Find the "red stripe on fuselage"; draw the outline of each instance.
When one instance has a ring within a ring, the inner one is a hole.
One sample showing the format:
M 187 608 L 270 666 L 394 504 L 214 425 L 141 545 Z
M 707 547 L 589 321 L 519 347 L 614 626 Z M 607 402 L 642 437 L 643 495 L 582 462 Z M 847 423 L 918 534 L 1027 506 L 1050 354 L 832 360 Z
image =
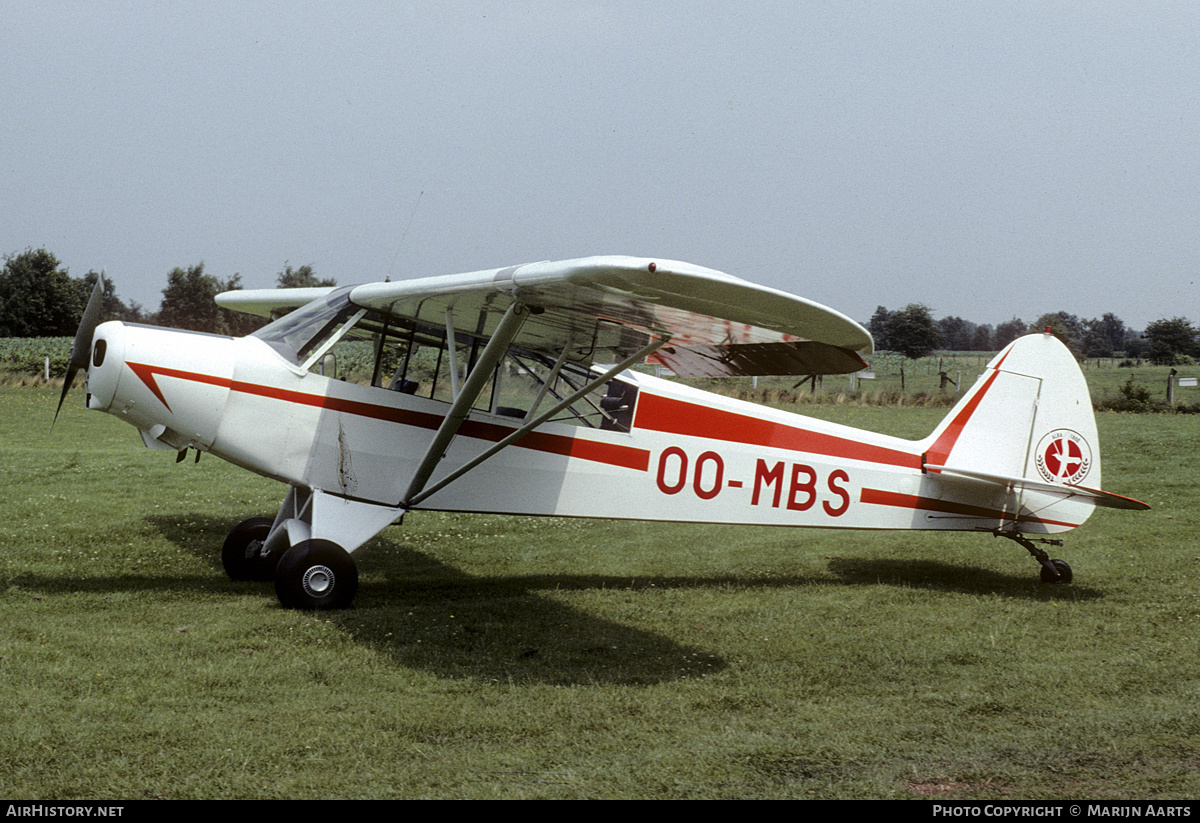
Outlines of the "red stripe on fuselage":
M 171 410 L 155 379 L 156 375 L 223 387 L 236 392 L 421 428 L 436 430 L 444 418 L 438 415 L 335 397 L 311 394 L 168 368 L 126 362 L 129 366 L 163 404 Z M 634 447 L 550 434 L 534 431 L 512 444 L 518 447 L 642 471 L 648 471 L 650 451 Z M 458 431 L 465 436 L 497 443 L 517 428 L 467 419 Z
M 636 428 L 762 447 L 775 448 L 906 468 L 921 468 L 920 455 L 832 435 L 810 431 L 791 425 L 657 395 L 643 391 L 638 400 Z
M 967 423 L 999 375 L 1000 367 L 1008 355 L 1006 351 L 996 364 L 984 385 L 975 393 L 943 431 L 926 453 L 926 462 L 938 465 L 947 463 L 950 454 Z

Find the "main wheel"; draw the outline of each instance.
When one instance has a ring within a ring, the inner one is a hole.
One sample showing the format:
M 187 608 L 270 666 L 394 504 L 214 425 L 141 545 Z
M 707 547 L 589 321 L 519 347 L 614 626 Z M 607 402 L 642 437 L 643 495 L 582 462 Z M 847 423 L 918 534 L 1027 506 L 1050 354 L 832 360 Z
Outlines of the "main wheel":
M 280 603 L 286 608 L 313 610 L 341 609 L 349 606 L 357 591 L 358 577 L 356 565 L 349 553 L 335 543 L 320 539 L 304 541 L 288 549 L 283 555 L 275 571 L 275 590 Z
M 1043 565 L 1041 569 L 1041 582 L 1054 584 L 1059 583 L 1070 583 L 1073 579 L 1073 573 L 1070 566 L 1064 561 L 1060 559 L 1053 559 L 1049 561 L 1049 566 Z
M 261 547 L 269 534 L 274 521 L 272 517 L 253 517 L 239 523 L 227 536 L 222 549 L 222 563 L 231 580 L 250 580 L 263 581 L 271 579 L 279 556 L 263 555 Z

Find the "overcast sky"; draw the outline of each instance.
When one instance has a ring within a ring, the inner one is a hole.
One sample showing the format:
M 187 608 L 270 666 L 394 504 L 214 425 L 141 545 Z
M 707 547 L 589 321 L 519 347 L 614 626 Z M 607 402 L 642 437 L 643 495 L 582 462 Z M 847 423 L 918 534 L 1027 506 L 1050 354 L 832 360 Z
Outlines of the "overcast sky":
M 0 1 L 5 36 L 0 44 L 0 255 L 45 246 L 77 276 L 105 266 L 122 297 L 156 310 L 170 269 L 200 263 L 222 279 L 239 272 L 245 287 L 270 287 L 286 261 L 347 283 L 432 275 L 599 254 L 629 254 L 690 261 L 819 301 L 865 322 L 877 307 L 924 303 L 936 314 L 992 324 L 1062 310 L 1090 319 L 1112 311 L 1136 329 L 1159 317 L 1200 317 L 1200 4 L 1192 2 L 572 2 L 112 3 Z

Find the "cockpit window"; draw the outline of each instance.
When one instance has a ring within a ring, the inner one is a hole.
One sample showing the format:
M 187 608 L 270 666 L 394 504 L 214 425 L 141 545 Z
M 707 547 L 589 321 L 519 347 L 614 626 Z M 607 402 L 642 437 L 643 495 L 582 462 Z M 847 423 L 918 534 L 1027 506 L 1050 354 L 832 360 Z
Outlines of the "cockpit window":
M 556 364 L 547 357 L 511 348 L 497 374 L 500 389 L 493 394 L 493 413 L 530 419 L 572 397 L 603 371 L 599 368 L 588 369 L 572 364 Z M 613 379 L 576 398 L 550 419 L 554 421 L 613 431 L 630 432 L 638 392 L 636 386 L 619 379 Z
M 486 337 L 457 328 L 452 346 L 446 327 L 391 316 L 357 307 L 349 301 L 349 286 L 293 312 L 254 333 L 290 361 L 305 368 L 316 368 L 331 351 L 345 369 L 338 374 L 383 389 L 449 403 L 453 400 L 487 342 Z M 601 373 L 582 365 L 556 361 L 546 355 L 510 348 L 492 373 L 474 404 L 475 410 L 528 422 L 558 406 L 551 421 L 622 432 L 630 431 L 638 394 L 636 385 L 615 378 L 585 392 L 581 391 Z
M 580 395 L 580 391 L 600 373 L 581 365 L 560 362 L 541 354 L 510 348 L 492 373 L 474 404 L 474 409 L 499 416 L 529 421 L 571 399 L 549 419 L 558 422 L 622 432 L 630 431 L 638 391 L 637 386 L 616 378 Z M 388 390 L 449 403 L 472 370 L 488 339 L 457 328 L 452 346 L 446 328 L 368 311 L 355 325 L 349 336 L 370 339 L 369 350 L 353 349 L 362 342 L 347 343 L 339 356 L 346 363 L 367 361 L 369 371 L 356 369 L 370 385 Z
M 265 341 L 290 361 L 299 365 L 305 357 L 343 324 L 357 309 L 349 302 L 349 293 L 353 287 L 347 286 L 332 292 L 322 300 L 316 301 L 290 313 L 257 331 L 252 335 Z

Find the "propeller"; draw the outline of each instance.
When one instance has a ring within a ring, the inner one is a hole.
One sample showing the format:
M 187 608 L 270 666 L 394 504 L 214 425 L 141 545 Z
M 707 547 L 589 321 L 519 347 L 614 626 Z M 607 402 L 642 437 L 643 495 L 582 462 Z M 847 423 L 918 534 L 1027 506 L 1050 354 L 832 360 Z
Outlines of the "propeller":
M 105 271 L 101 271 L 84 312 L 71 349 L 64 385 L 52 425 L 52 429 L 67 395 L 80 368 L 86 369 L 90 357 L 94 332 L 99 323 L 103 298 Z

